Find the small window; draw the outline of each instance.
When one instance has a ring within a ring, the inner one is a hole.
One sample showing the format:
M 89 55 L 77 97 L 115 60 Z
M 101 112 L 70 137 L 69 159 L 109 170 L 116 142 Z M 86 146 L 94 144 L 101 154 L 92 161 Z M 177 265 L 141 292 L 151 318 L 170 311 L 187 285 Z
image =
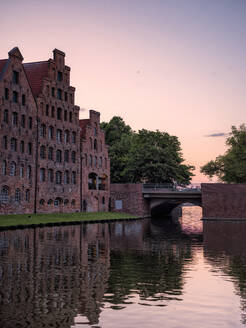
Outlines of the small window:
M 76 172 L 74 171 L 72 171 L 72 175 L 71 180 L 72 180 L 72 184 L 76 184 Z
M 20 178 L 23 178 L 24 176 L 24 165 L 21 165 L 20 168 Z
M 7 164 L 6 160 L 3 161 L 2 170 L 2 174 L 5 175 L 7 174 Z
M 89 166 L 92 167 L 92 155 L 90 155 L 89 160 Z
M 42 198 L 39 202 L 40 205 L 44 205 L 45 204 L 45 200 L 43 199 Z
M 13 138 L 11 138 L 11 142 L 10 147 L 12 151 L 17 151 L 17 139 Z
M 59 108 L 57 110 L 57 119 L 60 120 L 62 119 L 62 110 L 63 109 Z
M 103 195 L 102 200 L 102 204 L 105 205 L 105 197 Z
M 21 198 L 21 194 L 20 189 L 17 188 L 15 191 L 15 202 L 20 203 Z
M 25 149 L 24 141 L 22 140 L 20 143 L 20 152 L 23 153 L 24 153 Z
M 8 137 L 7 136 L 3 136 L 3 148 L 7 150 L 8 148 Z
M 74 151 L 72 151 L 71 156 L 72 163 L 75 163 L 76 161 L 76 152 Z
M 25 194 L 25 198 L 26 202 L 30 202 L 30 191 L 31 190 L 27 189 Z
M 97 167 L 97 156 L 95 156 L 94 161 L 94 167 Z
M 26 104 L 26 97 L 24 93 L 22 96 L 22 105 L 25 106 Z
M 54 180 L 54 173 L 52 169 L 49 169 L 48 172 L 48 180 L 49 182 L 53 182 Z
M 13 82 L 13 83 L 18 84 L 19 82 L 19 72 L 15 71 L 13 71 L 13 80 L 12 78 Z
M 18 92 L 14 91 L 13 92 L 13 101 L 14 103 L 18 103 Z
M 58 71 L 57 74 L 57 79 L 60 83 L 63 79 L 63 76 L 62 72 Z
M 57 98 L 60 100 L 62 100 L 62 90 L 61 89 L 57 89 Z
M 69 132 L 70 131 L 66 130 L 65 129 L 64 138 L 65 143 L 69 143 Z
M 56 161 L 60 163 L 61 163 L 62 159 L 62 154 L 61 150 L 57 150 L 56 153 Z
M 68 96 L 67 92 L 65 92 L 64 96 L 66 103 L 68 100 Z
M 3 120 L 5 123 L 8 123 L 8 111 L 6 108 L 4 111 L 4 115 Z
M 69 178 L 69 172 L 67 169 L 64 174 L 64 182 L 65 184 L 69 184 L 70 183 Z
M 40 157 L 41 159 L 45 159 L 46 157 L 46 150 L 45 146 L 42 145 L 40 148 Z
M 9 200 L 9 187 L 7 186 L 3 186 L 1 190 L 0 199 L 1 202 L 3 203 L 7 203 Z
M 65 162 L 69 162 L 69 150 L 65 150 L 64 155 L 64 160 Z
M 47 103 L 46 108 L 46 116 L 49 116 L 49 105 Z
M 55 97 L 55 89 L 56 88 L 52 87 L 52 97 Z
M 40 170 L 40 182 L 44 182 L 45 180 L 45 170 L 46 169 L 42 168 Z
M 49 199 L 47 203 L 48 205 L 52 205 L 53 204 L 53 200 L 51 199 Z
M 72 123 L 72 112 L 69 112 L 69 122 Z
M 94 139 L 94 150 L 97 150 L 97 139 Z
M 52 118 L 56 117 L 55 116 L 55 108 L 56 107 L 52 106 L 51 113 Z
M 74 206 L 76 203 L 77 202 L 73 199 L 71 202 L 71 206 L 72 204 Z
M 13 112 L 12 115 L 12 124 L 17 126 L 18 124 L 18 113 L 17 112 Z
M 51 147 L 49 147 L 48 152 L 48 158 L 49 160 L 53 160 L 53 148 Z
M 5 100 L 9 100 L 9 89 L 7 88 L 5 88 Z
M 72 132 L 72 143 L 74 143 L 75 145 L 76 141 L 76 132 Z
M 56 138 L 58 142 L 62 142 L 62 130 L 58 129 L 57 131 Z
M 90 136 L 90 149 L 94 148 L 91 146 L 93 146 L 92 143 L 92 138 Z
M 67 199 L 64 200 L 64 205 L 66 205 L 67 206 L 69 202 L 69 200 Z
M 56 173 L 56 184 L 61 184 L 62 182 L 62 172 L 58 171 Z
M 21 118 L 21 127 L 24 128 L 25 128 L 26 123 L 26 119 L 25 115 L 22 115 Z
M 10 176 L 16 176 L 16 163 L 15 162 L 11 162 L 10 165 Z
M 53 139 L 54 135 L 54 130 L 53 126 L 49 126 L 48 131 L 48 137 L 49 139 Z
M 46 125 L 45 124 L 41 124 L 40 133 L 40 137 L 45 137 L 46 135 Z
M 87 154 L 86 153 L 84 158 L 85 160 L 85 166 L 87 166 Z
M 105 158 L 105 168 L 107 168 L 107 158 Z
M 102 157 L 100 157 L 99 162 L 99 167 L 102 167 Z
M 65 110 L 64 113 L 64 121 L 67 121 L 67 110 Z
M 32 129 L 32 117 L 29 117 L 28 121 L 28 125 L 29 129 Z
M 32 143 L 29 142 L 28 145 L 27 149 L 28 155 L 32 155 Z
M 32 169 L 30 165 L 27 167 L 27 179 L 30 180 L 31 180 L 32 176 Z

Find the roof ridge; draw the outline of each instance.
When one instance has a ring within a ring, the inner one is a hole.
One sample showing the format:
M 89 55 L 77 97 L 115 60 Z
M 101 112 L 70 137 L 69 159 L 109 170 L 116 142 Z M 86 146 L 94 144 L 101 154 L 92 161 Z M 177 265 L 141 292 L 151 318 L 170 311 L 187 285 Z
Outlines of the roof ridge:
M 44 63 L 48 63 L 48 60 L 44 61 L 32 62 L 23 63 L 23 65 L 35 64 Z

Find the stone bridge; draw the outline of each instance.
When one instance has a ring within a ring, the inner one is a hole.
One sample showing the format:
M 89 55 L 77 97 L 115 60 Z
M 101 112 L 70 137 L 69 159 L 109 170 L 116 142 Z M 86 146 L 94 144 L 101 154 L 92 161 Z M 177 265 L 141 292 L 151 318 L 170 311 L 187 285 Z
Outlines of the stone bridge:
M 157 215 L 163 213 L 169 214 L 173 209 L 179 205 L 186 203 L 190 203 L 198 206 L 202 206 L 202 197 L 201 190 L 197 188 L 196 189 L 190 188 L 182 188 L 176 187 L 172 185 L 162 184 L 143 184 L 142 188 L 142 192 L 143 196 L 148 202 L 150 210 L 151 215 Z

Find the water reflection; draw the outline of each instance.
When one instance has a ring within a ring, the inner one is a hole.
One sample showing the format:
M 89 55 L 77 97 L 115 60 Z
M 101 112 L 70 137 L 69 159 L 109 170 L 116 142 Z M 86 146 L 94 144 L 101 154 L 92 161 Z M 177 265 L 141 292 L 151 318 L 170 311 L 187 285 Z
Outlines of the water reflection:
M 159 219 L 99 224 L 88 224 L 30 229 L 0 232 L 0 328 L 31 327 L 60 327 L 64 328 L 95 327 L 147 327 L 162 326 L 165 317 L 165 327 L 189 327 L 193 326 L 206 327 L 240 327 L 246 323 L 246 288 L 246 249 L 241 241 L 246 237 L 246 222 L 204 222 L 204 242 L 202 237 L 201 212 L 200 208 L 184 207 L 181 219 L 175 223 Z M 230 313 L 226 307 L 225 295 L 234 300 L 241 300 L 241 310 L 232 304 Z M 223 299 L 220 293 L 220 287 L 224 290 Z M 216 307 L 216 316 L 210 314 Z M 240 314 L 243 318 L 240 324 Z M 207 319 L 203 322 L 204 315 Z

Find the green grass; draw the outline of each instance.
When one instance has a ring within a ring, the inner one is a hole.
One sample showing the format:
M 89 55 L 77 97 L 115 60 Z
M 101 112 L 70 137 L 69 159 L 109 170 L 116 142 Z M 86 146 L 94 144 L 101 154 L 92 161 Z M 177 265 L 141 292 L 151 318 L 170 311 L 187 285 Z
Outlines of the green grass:
M 4 227 L 20 225 L 42 224 L 53 223 L 61 223 L 79 221 L 83 222 L 96 220 L 112 220 L 134 218 L 139 218 L 131 214 L 122 213 L 106 212 L 93 212 L 85 213 L 65 213 L 43 214 L 30 214 L 0 215 L 0 227 Z

